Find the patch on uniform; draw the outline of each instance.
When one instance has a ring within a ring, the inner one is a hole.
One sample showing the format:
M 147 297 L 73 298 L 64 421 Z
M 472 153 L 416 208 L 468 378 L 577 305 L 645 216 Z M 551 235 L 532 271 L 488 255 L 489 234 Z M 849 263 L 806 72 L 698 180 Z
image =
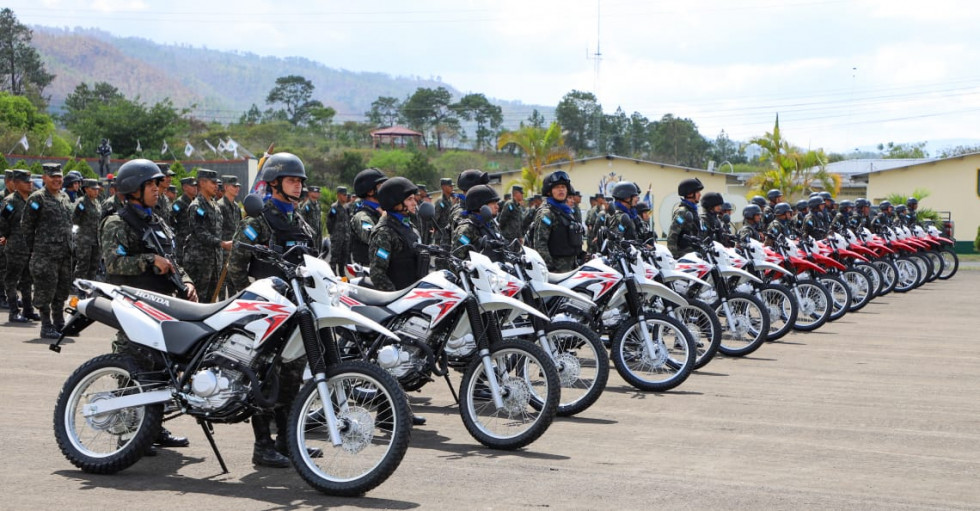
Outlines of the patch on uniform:
M 374 227 L 373 226 L 370 222 L 364 221 L 362 221 L 362 230 L 370 230 Z
M 547 216 L 543 216 L 542 218 L 542 222 L 549 226 L 553 224 L 552 223 L 551 219 Z
M 198 216 L 203 217 L 205 216 L 206 212 L 203 208 L 199 207 L 200 208 L 197 208 L 196 212 Z
M 247 225 L 243 231 L 246 237 L 251 241 L 256 241 L 258 233 L 251 225 Z
M 460 243 L 463 245 L 467 245 L 470 243 L 470 239 L 466 236 L 465 235 L 461 235 L 459 238 Z
M 40 208 L 40 204 L 38 202 L 34 201 L 32 201 L 30 205 L 30 206 L 33 210 L 37 210 Z
M 512 211 L 514 208 L 513 209 L 513 204 L 509 204 L 508 207 L 508 209 Z
M 172 208 L 173 210 L 179 212 L 181 208 L 180 209 L 180 204 L 176 203 L 172 205 Z
M 618 227 L 618 229 L 620 232 L 624 232 L 625 230 L 625 228 L 623 224 L 619 224 Z
M 127 252 L 122 244 L 118 245 L 116 251 L 114 252 L 118 255 L 123 256 L 127 256 Z
M 684 219 L 682 216 L 678 216 L 676 219 L 676 221 L 678 224 L 682 224 L 684 223 Z
M 382 258 L 380 259 L 388 260 L 390 255 L 389 252 L 382 248 L 378 248 L 377 253 L 376 251 L 376 256 Z
M 6 207 L 4 208 L 8 211 L 12 211 L 15 209 L 13 205 L 13 204 L 8 203 Z
M 78 210 L 83 211 L 85 210 L 85 207 L 83 203 L 79 203 L 78 206 Z
M 332 206 L 331 210 L 331 214 L 336 214 L 336 208 L 333 208 Z

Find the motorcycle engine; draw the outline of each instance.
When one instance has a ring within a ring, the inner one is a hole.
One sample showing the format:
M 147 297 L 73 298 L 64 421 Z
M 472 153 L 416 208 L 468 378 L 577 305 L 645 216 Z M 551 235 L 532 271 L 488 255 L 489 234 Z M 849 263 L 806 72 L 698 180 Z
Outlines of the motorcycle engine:
M 227 367 L 228 360 L 250 367 L 256 353 L 251 348 L 253 340 L 248 336 L 238 333 L 232 333 L 213 343 L 209 351 L 205 355 L 198 371 L 190 379 L 190 392 L 184 395 L 192 407 L 207 411 L 219 410 L 232 401 L 237 402 L 243 400 L 248 391 L 248 378 L 241 372 Z
M 417 382 L 423 379 L 427 380 L 426 359 L 420 348 L 408 342 L 393 344 L 382 347 L 378 352 L 377 357 L 378 365 L 390 373 L 404 386 L 412 387 Z M 407 338 L 419 343 L 426 343 L 429 335 L 429 322 L 424 318 L 416 316 L 409 316 L 400 323 L 395 325 L 392 331 L 401 338 Z

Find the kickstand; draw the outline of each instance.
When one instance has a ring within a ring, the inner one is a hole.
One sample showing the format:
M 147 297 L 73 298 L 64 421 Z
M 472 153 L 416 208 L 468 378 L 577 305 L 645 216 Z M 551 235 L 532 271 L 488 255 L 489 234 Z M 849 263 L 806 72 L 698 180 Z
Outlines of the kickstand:
M 449 376 L 448 370 L 444 376 L 445 380 L 453 397 L 456 404 L 459 405 L 459 399 Z
M 229 472 L 225 463 L 218 449 L 213 437 L 213 425 L 208 421 L 202 419 L 198 419 L 198 423 L 200 424 L 211 447 L 218 460 L 224 474 L 228 474 Z

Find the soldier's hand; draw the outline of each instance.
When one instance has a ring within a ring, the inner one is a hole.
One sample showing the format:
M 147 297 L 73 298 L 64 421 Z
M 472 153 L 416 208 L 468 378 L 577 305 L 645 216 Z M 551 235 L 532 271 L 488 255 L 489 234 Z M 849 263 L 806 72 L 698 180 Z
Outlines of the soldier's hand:
M 231 251 L 233 246 L 233 242 L 229 240 L 230 241 L 222 241 L 220 244 L 221 248 L 226 251 Z
M 154 259 L 153 263 L 155 268 L 155 273 L 163 275 L 176 271 L 170 261 L 163 257 L 158 255 L 154 255 Z
M 0 237 L 0 246 L 5 246 L 6 242 L 7 241 L 5 237 Z
M 193 284 L 186 284 L 187 294 L 187 300 L 194 302 L 198 302 L 198 296 L 195 288 Z

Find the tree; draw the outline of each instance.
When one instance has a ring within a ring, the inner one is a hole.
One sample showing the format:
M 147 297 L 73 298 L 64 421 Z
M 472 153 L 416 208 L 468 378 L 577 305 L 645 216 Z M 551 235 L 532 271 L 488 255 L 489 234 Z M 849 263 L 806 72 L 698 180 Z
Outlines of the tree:
M 883 153 L 882 156 L 886 159 L 911 159 L 928 158 L 928 153 L 925 149 L 927 142 L 922 142 L 906 144 L 896 144 L 891 141 L 886 144 L 878 144 L 877 149 Z
M 452 106 L 453 110 L 462 118 L 468 121 L 473 121 L 477 122 L 475 149 L 481 152 L 484 148 L 485 144 L 489 145 L 489 140 L 500 126 L 503 120 L 501 107 L 491 104 L 483 94 L 469 94 L 462 97 L 459 102 Z
M 557 106 L 555 112 L 557 122 L 566 130 L 565 140 L 567 147 L 581 154 L 597 147 L 597 128 L 596 123 L 601 115 L 601 107 L 598 103 L 595 95 L 589 92 L 573 90 L 564 96 Z
M 67 156 L 71 151 L 69 144 L 56 134 L 54 122 L 50 116 L 42 112 L 26 97 L 13 95 L 6 92 L 0 92 L 0 144 L 5 152 L 16 145 L 21 138 L 26 135 L 30 144 L 29 154 L 38 154 L 42 153 L 49 156 Z M 52 147 L 47 147 L 45 143 L 48 137 L 52 137 Z
M 649 156 L 650 148 L 649 126 L 650 122 L 647 118 L 638 112 L 634 112 L 630 117 L 628 130 L 629 144 L 630 150 L 628 154 L 633 157 L 638 158 Z
M 281 117 L 288 121 L 295 126 L 322 126 L 324 122 L 328 123 L 335 113 L 332 108 L 324 106 L 320 101 L 311 99 L 313 94 L 314 86 L 310 81 L 303 77 L 296 75 L 290 75 L 276 78 L 276 85 L 269 93 L 266 99 L 266 103 L 272 105 L 282 103 L 285 107 L 275 112 L 281 112 Z
M 19 22 L 11 9 L 3 8 L 0 12 L 0 91 L 6 91 L 15 95 L 28 97 L 34 105 L 43 109 L 47 104 L 42 92 L 53 80 L 55 76 L 46 71 L 38 53 L 30 44 L 33 35 L 31 30 Z
M 694 122 L 689 119 L 676 118 L 671 114 L 665 114 L 660 121 L 653 122 L 650 126 L 651 142 L 653 157 L 662 162 L 677 165 L 700 168 L 704 166 L 708 149 L 710 144 L 698 131 Z
M 544 117 L 537 109 L 533 109 L 527 120 L 527 125 L 537 128 L 543 128 L 546 122 Z M 521 126 L 525 125 L 522 121 Z
M 628 156 L 632 154 L 631 146 L 630 127 L 631 121 L 619 106 L 613 115 L 605 115 L 603 119 L 601 147 L 601 152 L 608 154 L 626 155 Z
M 442 150 L 442 141 L 443 137 L 455 130 L 459 130 L 459 121 L 455 112 L 451 107 L 452 99 L 450 92 L 445 87 L 438 87 L 437 89 L 419 88 L 402 104 L 401 114 L 411 128 L 424 132 L 431 131 L 435 133 L 437 150 Z
M 745 153 L 744 146 L 732 141 L 724 130 L 722 130 L 712 144 L 708 151 L 708 157 L 712 160 L 719 164 L 726 161 L 734 165 L 737 164 L 746 163 L 748 159 Z
M 938 157 L 942 159 L 971 154 L 980 153 L 980 144 L 971 146 L 967 145 L 961 145 L 954 147 L 948 147 L 942 150 L 938 156 Z
M 818 184 L 820 189 L 829 191 L 835 196 L 839 193 L 841 181 L 839 174 L 830 173 L 826 170 L 827 158 L 822 149 L 816 150 L 804 150 L 793 146 L 782 138 L 777 115 L 773 131 L 767 133 L 762 137 L 752 139 L 750 143 L 756 144 L 763 150 L 759 158 L 767 165 L 748 181 L 753 191 L 763 195 L 770 189 L 779 189 L 789 201 L 810 194 Z
M 527 190 L 535 190 L 540 189 L 542 183 L 544 166 L 563 161 L 567 161 L 570 168 L 573 163 L 573 152 L 565 145 L 561 125 L 556 122 L 552 122 L 548 129 L 525 126 L 511 132 L 506 132 L 500 136 L 498 143 L 498 149 L 503 149 L 509 146 L 514 146 L 520 149 L 523 157 L 523 164 L 521 177 L 518 181 Z
M 434 190 L 439 180 L 439 173 L 435 166 L 431 163 L 423 152 L 419 151 L 413 151 L 412 158 L 408 163 L 402 175 L 417 184 L 424 184 Z
M 401 104 L 400 100 L 394 97 L 381 96 L 371 103 L 371 109 L 365 115 L 370 123 L 375 127 L 389 127 L 393 126 L 399 121 Z

